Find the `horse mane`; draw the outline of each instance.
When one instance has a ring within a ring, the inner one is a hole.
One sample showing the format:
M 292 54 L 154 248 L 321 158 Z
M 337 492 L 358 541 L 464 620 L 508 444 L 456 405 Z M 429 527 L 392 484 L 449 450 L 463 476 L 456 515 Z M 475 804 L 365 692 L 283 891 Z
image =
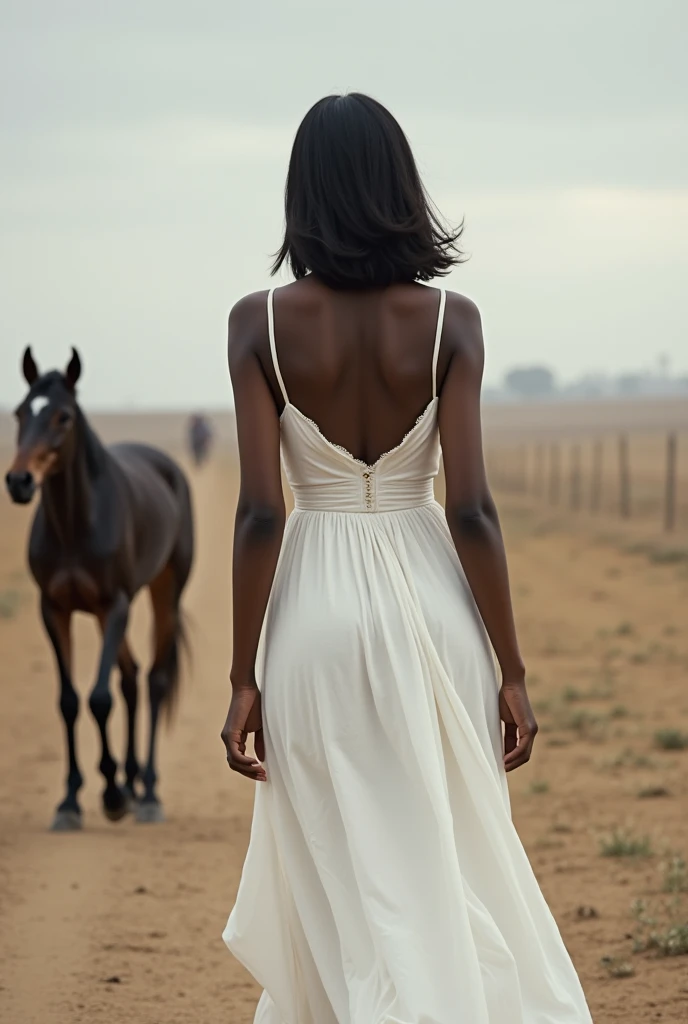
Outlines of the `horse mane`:
M 77 400 L 75 404 L 76 409 L 77 425 L 82 443 L 88 477 L 92 479 L 101 475 L 104 470 L 109 458 L 107 449 L 90 423 L 86 415 Z

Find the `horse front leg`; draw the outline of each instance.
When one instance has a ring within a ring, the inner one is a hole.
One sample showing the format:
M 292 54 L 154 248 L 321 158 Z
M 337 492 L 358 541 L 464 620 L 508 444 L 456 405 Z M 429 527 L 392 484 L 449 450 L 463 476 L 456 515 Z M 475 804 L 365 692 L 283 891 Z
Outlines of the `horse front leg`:
M 59 706 L 65 725 L 68 756 L 68 773 L 66 782 L 67 790 L 64 798 L 57 808 L 51 827 L 52 831 L 74 831 L 82 828 L 82 816 L 77 795 L 84 782 L 77 761 L 75 739 L 75 724 L 79 709 L 79 698 L 72 681 L 71 622 L 71 612 L 52 607 L 46 598 L 41 596 L 41 613 L 45 628 L 53 648 L 60 680 L 60 695 Z
M 101 739 L 102 755 L 99 767 L 105 781 L 105 789 L 103 793 L 103 806 L 105 815 L 112 821 L 120 820 L 129 810 L 129 801 L 126 792 L 116 784 L 117 763 L 110 752 L 107 735 L 107 722 L 112 706 L 112 697 L 110 691 L 110 676 L 125 634 L 129 616 L 130 602 L 125 593 L 119 592 L 109 609 L 100 617 L 103 639 L 101 655 L 96 682 L 89 699 L 89 706 L 99 728 Z
M 137 799 L 136 783 L 140 773 L 140 768 L 136 755 L 136 724 L 138 693 L 138 666 L 125 639 L 122 643 L 118 657 L 118 662 L 121 674 L 121 690 L 127 709 L 127 744 L 125 764 L 127 794 L 133 805 Z

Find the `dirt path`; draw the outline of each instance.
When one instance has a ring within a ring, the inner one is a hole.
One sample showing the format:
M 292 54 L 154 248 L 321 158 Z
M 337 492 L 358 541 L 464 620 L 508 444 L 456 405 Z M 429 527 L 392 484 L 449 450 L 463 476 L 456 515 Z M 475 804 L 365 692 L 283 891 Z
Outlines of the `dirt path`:
M 161 761 L 162 794 L 169 820 L 160 827 L 145 828 L 127 820 L 113 827 L 100 815 L 96 733 L 87 711 L 80 717 L 79 742 L 87 783 L 83 800 L 87 826 L 82 834 L 56 836 L 45 832 L 65 774 L 54 671 L 22 565 L 27 513 L 0 502 L 0 663 L 3 710 L 0 728 L 0 1020 L 13 1024 L 198 1024 L 218 1020 L 250 1024 L 257 994 L 252 982 L 225 952 L 219 936 L 231 905 L 247 841 L 252 799 L 251 787 L 225 771 L 218 735 L 227 702 L 230 536 L 236 481 L 234 467 L 218 459 L 195 479 L 199 553 L 187 604 L 193 620 L 194 664 L 175 730 L 164 739 Z M 687 752 L 653 751 L 653 734 L 661 727 L 677 727 L 688 734 L 687 639 L 682 633 L 688 582 L 682 566 L 661 566 L 565 535 L 538 532 L 526 517 L 509 520 L 509 543 L 518 614 L 543 729 L 534 763 L 512 777 L 515 816 L 537 872 L 583 978 L 598 1024 L 680 1023 L 688 1017 L 687 959 L 633 957 L 630 938 L 636 927 L 628 910 L 634 897 L 661 900 L 668 851 L 688 852 L 688 827 L 685 818 Z M 651 838 L 651 856 L 601 857 L 598 842 L 617 826 Z M 78 625 L 78 687 L 83 695 L 93 674 L 96 635 L 88 623 Z M 133 636 L 142 662 L 147 658 L 147 614 L 139 608 Z M 634 976 L 614 979 L 600 960 L 606 956 L 634 966 Z M 118 717 L 112 735 L 123 731 Z

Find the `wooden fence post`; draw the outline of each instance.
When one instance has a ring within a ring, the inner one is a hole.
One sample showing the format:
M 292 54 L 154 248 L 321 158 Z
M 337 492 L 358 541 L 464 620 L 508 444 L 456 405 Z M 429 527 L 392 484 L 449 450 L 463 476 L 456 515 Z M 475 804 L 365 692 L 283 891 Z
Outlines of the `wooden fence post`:
M 543 494 L 544 476 L 544 459 L 545 451 L 543 443 L 538 443 L 535 449 L 533 484 L 533 491 L 534 495 L 539 497 Z
M 523 494 L 527 494 L 528 490 L 528 447 L 525 443 L 521 445 L 520 452 L 520 472 L 519 489 Z
M 675 432 L 671 432 L 667 438 L 667 451 L 665 497 L 664 522 L 664 529 L 669 532 L 674 529 L 676 516 L 676 481 L 677 459 L 677 437 Z
M 622 518 L 629 518 L 631 514 L 631 502 L 630 481 L 629 458 L 629 448 L 627 435 L 623 434 L 619 436 L 619 510 Z
M 590 512 L 595 513 L 599 512 L 601 504 L 602 484 L 603 452 L 603 441 L 599 440 L 594 443 L 593 452 L 590 498 Z
M 560 450 L 558 442 L 550 445 L 550 455 L 549 498 L 550 504 L 557 504 L 559 500 L 560 490 Z
M 580 509 L 581 499 L 581 449 L 579 444 L 575 444 L 571 451 L 570 500 L 570 506 L 572 510 L 577 511 Z

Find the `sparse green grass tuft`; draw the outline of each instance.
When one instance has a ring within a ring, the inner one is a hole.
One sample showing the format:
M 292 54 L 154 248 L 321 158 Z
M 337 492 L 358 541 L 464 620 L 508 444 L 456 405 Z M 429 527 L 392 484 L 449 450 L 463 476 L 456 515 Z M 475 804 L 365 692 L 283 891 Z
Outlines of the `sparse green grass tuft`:
M 647 914 L 648 908 L 644 901 L 636 899 L 631 912 L 638 922 L 638 929 L 634 942 L 634 953 L 652 952 L 659 956 L 669 956 L 688 955 L 688 917 L 680 895 L 660 909 L 664 920 L 658 921 L 656 908 L 651 917 Z
M 652 948 L 656 949 L 661 956 L 688 955 L 688 922 L 681 924 L 677 924 L 670 927 L 664 932 L 651 936 Z
M 615 682 L 613 678 L 606 677 L 591 688 L 588 695 L 591 700 L 607 700 L 612 699 L 615 695 Z
M 656 952 L 658 956 L 669 956 L 688 955 L 688 922 L 672 924 L 661 930 L 651 932 L 643 939 L 636 941 L 635 949 L 637 952 L 650 951 Z
M 622 705 L 615 705 L 609 712 L 609 717 L 612 719 L 616 719 L 628 717 L 629 713 L 628 709 Z
M 21 594 L 15 589 L 8 589 L 0 592 L 0 619 L 4 619 L 8 620 L 13 618 L 16 614 L 19 608 L 21 601 Z
M 548 850 L 561 849 L 566 844 L 561 840 L 557 840 L 545 837 L 541 837 L 535 840 L 534 846 L 539 850 Z
M 544 794 L 548 793 L 550 788 L 549 783 L 545 780 L 534 780 L 529 787 L 529 793 L 536 795 Z
M 688 562 L 688 548 L 664 548 L 650 542 L 637 542 L 623 548 L 627 553 L 632 554 L 646 555 L 650 562 L 657 564 L 663 564 L 668 565 Z
M 645 755 L 641 754 L 637 754 L 630 748 L 626 748 L 610 761 L 604 762 L 601 767 L 609 769 L 613 769 L 629 767 L 634 768 L 643 768 L 652 769 L 656 767 L 655 763 Z
M 669 796 L 670 794 L 669 790 L 665 787 L 660 785 L 653 785 L 642 788 L 638 793 L 638 798 L 657 798 Z
M 652 848 L 649 836 L 635 837 L 623 830 L 615 829 L 610 836 L 605 837 L 600 840 L 600 854 L 605 857 L 647 857 L 652 856 Z
M 567 703 L 572 703 L 577 702 L 583 699 L 584 695 L 578 688 L 571 686 L 567 686 L 562 693 L 562 700 Z
M 595 919 L 599 917 L 599 914 L 595 907 L 588 905 L 581 905 L 577 907 L 576 913 L 577 919 L 586 920 Z
M 688 735 L 676 729 L 663 729 L 656 732 L 654 738 L 655 746 L 663 750 L 668 750 L 675 751 L 688 749 Z
M 561 716 L 559 723 L 562 727 L 579 733 L 583 733 L 587 731 L 592 723 L 597 721 L 597 717 L 592 715 L 585 709 L 580 709 Z
M 605 720 L 602 716 L 594 714 L 585 708 L 572 709 L 562 710 L 558 715 L 556 721 L 557 728 L 576 732 L 581 738 L 592 739 L 601 739 L 604 733 Z
M 688 892 L 688 867 L 684 859 L 679 854 L 674 854 L 663 866 L 663 890 L 666 892 L 679 893 Z
M 650 561 L 656 564 L 671 565 L 683 563 L 688 561 L 688 548 L 677 548 L 673 549 L 654 549 L 649 553 Z
M 610 957 L 604 956 L 600 962 L 610 976 L 614 978 L 624 978 L 633 976 L 635 973 L 635 969 L 631 963 L 616 957 Z
M 616 635 L 621 636 L 630 636 L 635 632 L 633 624 L 627 621 L 620 623 L 616 630 Z

